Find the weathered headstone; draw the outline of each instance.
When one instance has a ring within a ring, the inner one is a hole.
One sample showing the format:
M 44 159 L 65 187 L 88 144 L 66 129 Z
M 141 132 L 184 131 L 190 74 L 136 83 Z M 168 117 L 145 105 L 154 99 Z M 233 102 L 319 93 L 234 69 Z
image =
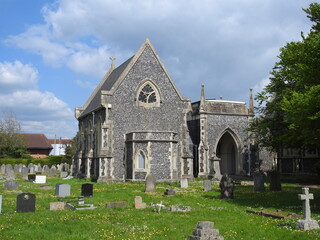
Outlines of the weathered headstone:
M 234 195 L 233 197 L 234 184 L 233 180 L 227 175 L 229 174 L 224 174 L 222 177 L 219 185 L 221 190 L 221 199 L 233 199 Z
M 49 171 L 49 176 L 55 176 L 57 172 L 57 170 L 55 166 L 52 166 Z
M 50 211 L 63 210 L 65 209 L 66 203 L 64 202 L 50 202 Z
M 47 183 L 46 182 L 46 176 L 42 175 L 36 175 L 34 183 L 41 184 Z
M 34 174 L 35 172 L 35 168 L 32 164 L 30 168 L 29 167 L 29 172 L 30 174 Z
M 69 171 L 70 169 L 70 165 L 67 163 L 64 164 L 64 169 L 62 170 L 66 171 Z
M 204 180 L 203 183 L 204 187 L 204 191 L 212 191 L 212 181 L 210 180 Z
M 270 180 L 270 187 L 269 185 L 270 191 L 281 191 L 281 183 L 280 176 L 281 178 L 280 172 L 276 171 L 271 171 L 267 173 L 269 174 L 268 175 Z
M 122 208 L 126 208 L 126 202 L 124 201 L 120 201 L 116 202 L 109 202 L 106 204 L 106 208 L 113 208 L 117 207 Z
M 36 177 L 36 175 L 34 174 L 28 174 L 28 181 L 31 182 L 35 181 Z
M 83 184 L 82 185 L 82 191 L 81 195 L 85 197 L 92 197 L 93 195 L 93 184 L 87 183 Z
M 34 194 L 30 193 L 22 193 L 17 196 L 16 211 L 19 212 L 35 212 L 35 203 L 36 197 Z
M 20 165 L 16 164 L 14 166 L 14 172 L 17 173 L 19 172 L 19 166 Z
M 193 234 L 188 237 L 189 240 L 222 240 L 225 238 L 219 234 L 219 230 L 218 229 L 214 229 L 214 225 L 213 222 L 207 221 L 202 221 L 197 223 L 197 228 L 193 229 Z
M 299 194 L 298 196 L 299 200 L 305 201 L 303 203 L 303 219 L 299 220 L 298 221 L 296 228 L 302 230 L 306 230 L 319 229 L 319 226 L 317 221 L 313 219 L 311 219 L 310 202 L 313 198 L 313 194 L 311 193 L 309 193 L 309 188 L 302 188 L 303 194 Z
M 68 172 L 62 171 L 60 173 L 60 178 L 64 178 L 68 176 Z
M 146 208 L 146 203 L 142 202 L 142 197 L 140 196 L 136 196 L 134 200 L 135 208 L 138 209 L 142 209 Z
M 253 177 L 254 177 L 254 191 L 263 192 L 265 191 L 265 187 L 264 184 L 265 180 L 265 176 L 263 172 L 262 171 L 258 171 L 260 172 L 255 173 Z
M 69 184 L 62 183 L 58 183 L 56 184 L 55 195 L 56 195 L 60 197 L 66 197 L 70 196 L 71 188 Z
M 188 188 L 188 179 L 186 178 L 181 178 L 180 181 L 180 187 L 183 188 Z
M 166 189 L 166 192 L 165 190 L 164 195 L 169 196 L 174 196 L 175 195 L 175 191 L 172 189 Z
M 44 165 L 42 169 L 42 172 L 45 174 L 49 174 L 49 170 L 50 170 L 48 166 L 46 165 Z
M 145 192 L 155 192 L 156 190 L 156 180 L 155 176 L 151 173 L 147 175 L 146 180 Z
M 15 174 L 13 170 L 11 169 L 10 168 L 7 172 L 7 174 L 6 179 L 9 180 L 15 180 Z
M 8 173 L 8 171 L 13 170 L 12 165 L 11 164 L 7 164 L 6 166 L 5 164 L 5 173 Z
M 0 195 L 0 215 L 2 212 L 2 195 Z
M 5 181 L 4 184 L 4 188 L 7 190 L 14 190 L 18 189 L 18 182 L 16 181 Z
M 0 168 L 0 172 L 1 174 L 5 174 L 6 172 L 6 165 L 2 164 Z

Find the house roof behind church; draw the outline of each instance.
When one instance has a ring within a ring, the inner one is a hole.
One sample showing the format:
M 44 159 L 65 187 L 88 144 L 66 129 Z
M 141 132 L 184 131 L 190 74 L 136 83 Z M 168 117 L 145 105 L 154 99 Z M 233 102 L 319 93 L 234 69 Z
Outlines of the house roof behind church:
M 44 134 L 34 134 L 24 133 L 26 134 L 21 134 L 25 139 L 27 147 L 27 149 L 52 149 L 52 147 L 47 138 Z

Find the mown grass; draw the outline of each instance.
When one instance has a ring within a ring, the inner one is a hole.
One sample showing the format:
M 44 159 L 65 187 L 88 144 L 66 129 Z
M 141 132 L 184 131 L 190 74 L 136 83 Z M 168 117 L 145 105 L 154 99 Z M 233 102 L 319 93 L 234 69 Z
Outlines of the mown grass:
M 304 231 L 294 230 L 297 219 L 274 219 L 246 213 L 245 210 L 250 209 L 258 210 L 262 209 L 271 210 L 278 210 L 302 214 L 302 203 L 297 196 L 301 191 L 301 187 L 293 185 L 283 185 L 282 192 L 273 192 L 267 191 L 263 193 L 253 192 L 253 186 L 236 186 L 233 200 L 221 200 L 218 186 L 213 186 L 213 191 L 203 192 L 203 181 L 196 181 L 189 183 L 189 189 L 180 189 L 177 183 L 158 183 L 156 193 L 144 193 L 144 183 L 94 183 L 94 194 L 92 198 L 85 198 L 85 203 L 91 203 L 98 207 L 97 209 L 76 211 L 69 210 L 59 211 L 49 211 L 50 202 L 55 202 L 59 199 L 54 194 L 55 184 L 61 182 L 71 184 L 72 199 L 78 197 L 81 192 L 81 185 L 87 181 L 78 179 L 64 180 L 56 178 L 48 178 L 46 183 L 54 188 L 50 190 L 41 190 L 39 185 L 19 179 L 19 191 L 5 191 L 1 183 L 0 188 L 0 193 L 3 197 L 2 212 L 0 216 L 0 239 L 24 239 L 62 239 L 75 240 L 108 239 L 186 239 L 192 232 L 198 221 L 212 221 L 226 239 L 320 239 L 320 230 Z M 141 196 L 148 206 L 152 203 L 162 203 L 167 206 L 177 205 L 181 207 L 190 206 L 193 210 L 189 212 L 171 212 L 163 209 L 160 213 L 154 212 L 152 207 L 138 210 L 134 208 L 134 196 Z M 36 194 L 36 213 L 16 213 L 16 196 L 21 192 L 30 192 Z M 310 189 L 315 199 L 311 201 L 312 211 L 312 217 L 320 221 L 320 189 Z M 128 207 L 109 209 L 105 208 L 105 203 L 113 201 L 126 201 Z M 175 188 L 176 196 L 162 196 L 166 188 Z

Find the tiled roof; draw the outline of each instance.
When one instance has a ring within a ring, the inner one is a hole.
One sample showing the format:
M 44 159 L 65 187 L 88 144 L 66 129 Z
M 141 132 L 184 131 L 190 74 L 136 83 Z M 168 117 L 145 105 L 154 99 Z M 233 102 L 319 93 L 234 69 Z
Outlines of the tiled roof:
M 27 149 L 52 149 L 52 147 L 47 138 L 44 134 L 31 134 L 23 133 L 25 134 L 21 134 L 25 139 L 27 145 Z

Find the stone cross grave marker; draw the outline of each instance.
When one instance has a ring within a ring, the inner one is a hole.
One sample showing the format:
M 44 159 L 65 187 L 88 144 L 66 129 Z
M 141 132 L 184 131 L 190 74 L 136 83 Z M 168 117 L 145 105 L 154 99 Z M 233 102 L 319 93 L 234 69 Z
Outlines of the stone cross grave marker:
M 22 193 L 17 196 L 16 211 L 19 212 L 35 212 L 35 202 L 36 198 L 34 194 L 30 193 Z
M 313 198 L 313 194 L 311 193 L 309 193 L 309 188 L 302 188 L 303 194 L 299 194 L 298 196 L 299 200 L 305 201 L 303 203 L 303 219 L 299 220 L 298 221 L 296 228 L 301 229 L 299 230 L 304 230 L 319 229 L 318 221 L 311 219 L 310 202 Z
M 212 181 L 210 180 L 204 180 L 203 183 L 204 187 L 204 191 L 212 191 Z
M 55 195 L 56 195 L 60 197 L 66 197 L 70 196 L 70 190 L 71 188 L 69 184 L 62 183 L 58 183 L 56 184 Z
M 145 192 L 155 192 L 156 190 L 156 180 L 155 176 L 151 173 L 147 175 L 145 188 Z
M 4 184 L 4 188 L 7 190 L 14 190 L 18 189 L 18 182 L 16 181 L 5 181 Z
M 183 188 L 188 188 L 188 179 L 186 178 L 181 178 L 180 183 L 180 187 Z
M 93 195 L 93 184 L 87 183 L 83 184 L 82 185 L 82 191 L 81 195 L 85 197 L 92 197 Z

